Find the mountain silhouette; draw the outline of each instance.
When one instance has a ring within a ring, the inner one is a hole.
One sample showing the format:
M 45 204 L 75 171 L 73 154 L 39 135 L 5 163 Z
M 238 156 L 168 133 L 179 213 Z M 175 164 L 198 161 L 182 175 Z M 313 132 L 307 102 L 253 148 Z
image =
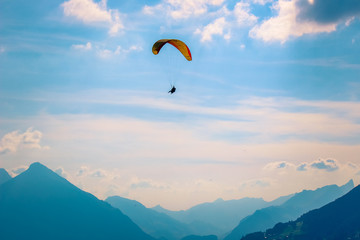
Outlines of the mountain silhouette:
M 77 188 L 65 179 L 39 163 L 33 163 L 28 170 L 0 185 L 0 238 L 5 240 L 42 239 L 62 240 L 67 239 L 101 239 L 154 240 L 152 237 L 145 233 L 125 215 L 119 210 L 114 208 L 109 204 L 98 199 L 94 196 Z
M 1 168 L 0 169 L 0 185 L 11 179 L 11 177 L 5 169 Z
M 272 227 L 279 222 L 287 222 L 291 220 L 295 220 L 303 214 L 309 211 L 323 206 L 330 202 L 331 202 L 347 193 L 355 186 L 351 179 L 348 183 L 340 187 L 333 185 L 326 186 L 312 191 L 310 190 L 305 190 L 296 194 L 280 206 L 273 206 L 261 209 L 241 220 L 237 227 L 227 236 L 226 235 L 225 240 L 237 240 L 239 239 L 247 234 L 260 231 L 264 231 Z
M 157 211 L 165 213 L 175 219 L 182 222 L 190 225 L 197 229 L 196 235 L 216 235 L 221 237 L 233 229 L 239 222 L 243 218 L 254 212 L 255 210 L 274 205 L 279 205 L 289 199 L 292 195 L 282 197 L 270 202 L 265 201 L 261 198 L 245 198 L 234 200 L 228 200 L 226 201 L 220 198 L 213 202 L 203 203 L 195 206 L 187 210 L 177 211 L 173 211 L 167 210 L 159 206 L 152 208 Z
M 328 204 L 318 209 L 313 210 L 303 215 L 295 221 L 291 221 L 286 223 L 279 223 L 271 229 L 269 229 L 265 232 L 258 232 L 247 235 L 241 240 L 276 240 L 274 239 L 281 240 L 285 239 L 294 240 L 318 240 L 322 239 L 331 240 L 360 239 L 360 186 L 358 186 L 343 196 Z
M 158 212 L 152 209 L 146 207 L 137 201 L 124 198 L 117 196 L 111 196 L 113 197 L 108 197 L 105 201 L 112 205 L 114 207 L 119 209 L 128 216 L 140 227 L 147 233 L 154 237 L 159 238 L 165 238 L 169 240 L 179 239 L 183 237 L 194 233 L 197 230 L 191 230 L 191 227 L 184 223 L 178 221 L 163 213 Z

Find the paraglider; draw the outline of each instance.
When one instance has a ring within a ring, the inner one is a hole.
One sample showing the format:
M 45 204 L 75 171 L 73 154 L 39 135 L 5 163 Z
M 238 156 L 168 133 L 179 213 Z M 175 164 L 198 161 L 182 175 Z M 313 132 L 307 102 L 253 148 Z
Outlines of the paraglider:
M 187 61 L 192 61 L 192 56 L 190 50 L 186 44 L 180 40 L 176 39 L 161 39 L 154 43 L 154 44 L 152 48 L 152 51 L 154 55 L 157 55 L 165 44 L 169 44 L 173 46 L 184 56 Z M 171 86 L 172 88 L 167 92 L 171 94 L 175 93 L 176 89 L 177 88 L 173 85 L 175 84 L 171 84 Z

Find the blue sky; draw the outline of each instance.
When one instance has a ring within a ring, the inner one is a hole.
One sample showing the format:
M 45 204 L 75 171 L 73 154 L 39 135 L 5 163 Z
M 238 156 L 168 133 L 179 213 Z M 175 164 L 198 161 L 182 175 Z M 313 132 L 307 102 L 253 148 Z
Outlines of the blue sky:
M 358 55 L 360 48 L 360 4 L 355 0 L 223 0 L 95 1 L 91 0 L 45 1 L 0 0 L 0 165 L 15 176 L 35 161 L 40 161 L 78 186 L 102 199 L 110 195 L 118 195 L 137 200 L 150 207 L 159 204 L 170 209 L 184 209 L 199 203 L 220 198 L 262 197 L 268 200 L 304 189 L 312 189 L 329 184 L 343 184 L 351 178 L 360 183 L 360 61 Z M 192 52 L 193 62 L 188 62 L 171 46 L 167 46 L 156 56 L 151 53 L 152 44 L 160 38 L 176 38 L 185 41 Z M 176 83 L 177 93 L 169 96 L 170 83 Z

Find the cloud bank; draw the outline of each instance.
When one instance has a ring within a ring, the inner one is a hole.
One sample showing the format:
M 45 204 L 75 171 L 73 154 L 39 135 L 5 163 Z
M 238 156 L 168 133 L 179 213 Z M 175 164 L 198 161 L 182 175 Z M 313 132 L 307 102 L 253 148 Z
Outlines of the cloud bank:
M 190 0 L 183 1 L 175 0 L 165 0 L 154 6 L 144 6 L 143 13 L 147 15 L 176 20 L 177 22 L 195 18 L 202 27 L 197 26 L 193 33 L 200 36 L 200 42 L 208 42 L 212 41 L 215 35 L 222 36 L 225 40 L 229 40 L 232 36 L 231 32 L 235 32 L 244 31 L 243 27 L 249 27 L 249 37 L 268 42 L 277 41 L 284 43 L 290 39 L 300 37 L 307 34 L 329 33 L 335 31 L 339 25 L 344 23 L 348 26 L 352 20 L 360 15 L 360 3 L 356 0 L 281 0 L 277 1 L 267 0 L 243 0 L 236 3 L 233 9 L 229 8 L 229 2 L 224 0 L 202 0 L 198 1 Z M 258 23 L 259 16 L 254 15 L 252 12 L 254 5 L 270 6 L 273 11 L 273 16 Z
M 291 170 L 295 170 L 299 172 L 302 172 L 314 170 L 329 172 L 337 171 L 341 169 L 348 168 L 349 168 L 357 169 L 357 166 L 351 163 L 343 164 L 339 163 L 337 160 L 333 159 L 318 159 L 318 160 L 311 162 L 304 162 L 302 163 L 297 165 L 286 161 L 276 162 L 272 162 L 268 164 L 263 168 L 266 170 L 270 170 L 270 171 L 286 169 Z

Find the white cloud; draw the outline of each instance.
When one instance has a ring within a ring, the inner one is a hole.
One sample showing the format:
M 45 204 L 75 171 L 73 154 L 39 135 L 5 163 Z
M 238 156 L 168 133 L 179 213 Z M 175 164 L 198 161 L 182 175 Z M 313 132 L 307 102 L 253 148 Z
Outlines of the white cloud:
M 255 4 L 264 5 L 268 3 L 274 2 L 274 0 L 250 0 L 251 2 Z
M 163 189 L 167 188 L 167 185 L 162 183 L 157 182 L 151 179 L 140 179 L 136 177 L 133 177 L 129 186 L 129 191 L 139 189 Z
M 5 51 L 5 47 L 4 46 L 0 46 L 0 54 L 4 53 Z
M 92 49 L 92 44 L 89 42 L 88 42 L 84 45 L 81 44 L 77 45 L 72 45 L 72 48 L 75 49 L 80 50 L 87 51 Z
M 134 52 L 138 52 L 143 50 L 144 49 L 140 46 L 136 45 L 133 45 L 128 48 L 124 48 L 120 46 L 117 47 L 114 53 L 114 54 L 118 55 L 118 54 Z
M 60 167 L 54 170 L 54 172 L 58 174 L 60 176 L 64 178 L 67 178 L 69 174 L 69 173 L 66 172 L 63 167 Z
M 266 170 L 277 170 L 293 168 L 295 167 L 295 165 L 286 161 L 282 161 L 278 162 L 272 162 L 267 164 L 264 168 Z
M 99 50 L 98 49 L 97 54 L 100 58 L 106 59 L 109 58 L 114 55 L 114 51 L 112 51 L 108 49 L 101 49 L 103 50 Z
M 109 34 L 113 35 L 117 34 L 120 30 L 124 28 L 123 24 L 120 18 L 120 14 L 117 10 L 111 9 L 107 9 L 107 5 L 106 0 L 103 0 L 97 3 L 92 0 L 70 0 L 63 3 L 62 6 L 63 7 L 65 16 L 73 17 L 81 21 L 86 24 L 91 25 L 98 25 L 105 24 L 109 29 Z
M 331 32 L 336 30 L 336 23 L 320 24 L 315 21 L 307 20 L 299 20 L 298 17 L 300 10 L 297 5 L 297 0 L 280 0 L 274 3 L 273 8 L 278 14 L 278 15 L 262 22 L 260 25 L 256 25 L 249 33 L 250 37 L 254 38 L 261 39 L 266 42 L 275 41 L 279 41 L 283 43 L 287 41 L 291 37 L 299 37 L 305 34 L 310 34 L 327 32 Z
M 229 39 L 229 37 L 228 33 L 225 33 L 225 30 L 227 26 L 227 23 L 224 17 L 222 17 L 215 20 L 211 23 L 201 29 L 197 29 L 195 32 L 195 34 L 200 34 L 201 36 L 201 42 L 205 42 L 213 40 L 212 39 L 213 35 L 219 35 L 224 37 L 224 39 Z
M 224 0 L 163 0 L 160 4 L 153 6 L 146 6 L 142 9 L 145 14 L 154 15 L 160 13 L 164 13 L 174 19 L 185 19 L 196 16 L 202 15 L 208 13 L 209 7 L 220 6 L 223 4 Z
M 28 169 L 28 166 L 21 166 L 14 168 L 10 171 L 14 174 L 11 175 L 15 175 L 15 176 L 20 174 Z
M 250 13 L 250 4 L 248 3 L 242 2 L 238 2 L 235 6 L 233 13 L 234 14 L 237 21 L 237 24 L 240 26 L 250 26 L 254 25 L 257 21 L 258 18 L 254 15 Z
M 95 171 L 90 175 L 93 177 L 100 178 L 104 178 L 106 176 L 106 172 L 104 170 L 100 169 Z
M 272 180 L 270 179 L 250 179 L 252 180 L 248 180 L 241 183 L 239 187 L 239 191 L 244 191 L 246 189 L 263 188 L 271 186 L 272 182 Z
M 98 56 L 105 59 L 110 58 L 114 56 L 122 56 L 128 54 L 132 52 L 139 52 L 143 50 L 143 49 L 141 46 L 137 45 L 131 45 L 131 46 L 127 48 L 123 48 L 122 46 L 117 46 L 115 50 L 103 49 L 99 49 L 97 52 Z
M 3 136 L 0 142 L 0 154 L 10 153 L 14 153 L 23 148 L 32 149 L 45 149 L 49 147 L 40 146 L 40 142 L 42 137 L 42 133 L 40 131 L 34 130 L 32 129 L 34 128 L 29 128 L 23 133 L 22 134 L 19 130 L 11 132 Z
M 87 173 L 89 170 L 87 166 L 81 166 L 76 175 L 77 176 L 82 176 L 86 174 L 87 174 Z

